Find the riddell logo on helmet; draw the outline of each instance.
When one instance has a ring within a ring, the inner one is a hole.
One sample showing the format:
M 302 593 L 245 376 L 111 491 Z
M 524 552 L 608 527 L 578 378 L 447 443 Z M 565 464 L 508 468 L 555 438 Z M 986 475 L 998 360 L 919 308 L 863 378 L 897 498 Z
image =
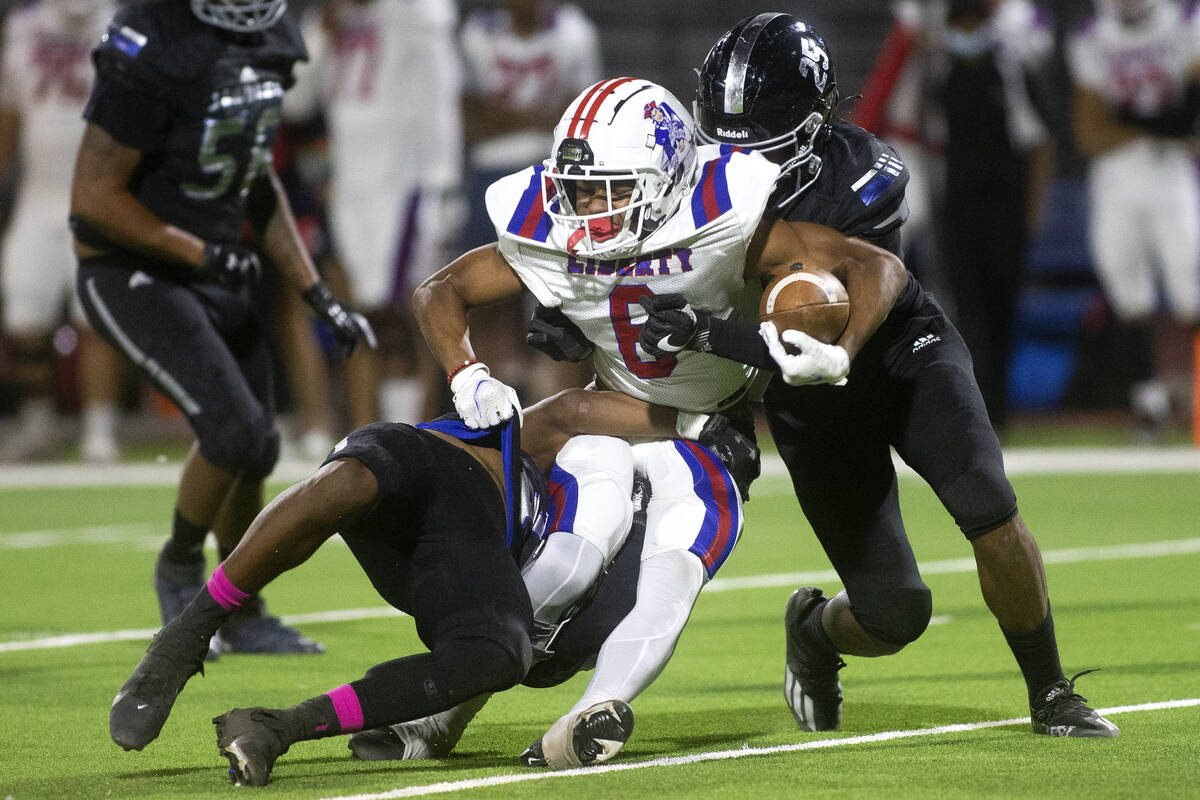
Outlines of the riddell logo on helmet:
M 719 137 L 731 139 L 746 139 L 750 136 L 749 132 L 745 130 L 727 129 L 719 127 L 717 129 L 717 134 Z

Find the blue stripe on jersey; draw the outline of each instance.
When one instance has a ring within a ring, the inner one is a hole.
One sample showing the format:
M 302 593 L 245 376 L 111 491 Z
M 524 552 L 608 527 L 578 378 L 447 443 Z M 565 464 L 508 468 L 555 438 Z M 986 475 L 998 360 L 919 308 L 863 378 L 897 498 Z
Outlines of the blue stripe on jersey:
M 462 440 L 474 440 L 488 435 L 493 432 L 489 429 L 471 429 L 460 419 L 439 419 L 428 422 L 417 423 L 414 428 L 435 430 Z
M 725 168 L 736 149 L 731 149 L 719 158 L 703 164 L 701 178 L 692 193 L 692 210 L 695 227 L 700 228 L 729 211 L 733 207 L 729 194 Z
M 700 558 L 710 579 L 714 576 L 732 552 L 740 532 L 739 507 L 734 481 L 724 466 L 710 451 L 697 443 L 677 440 L 675 446 L 692 473 L 695 494 L 704 501 L 706 509 L 705 516 L 699 532 L 689 550 Z
M 544 166 L 535 166 L 528 187 L 522 195 L 506 229 L 511 234 L 536 241 L 545 242 L 548 236 L 552 221 L 543 208 L 542 186 Z
M 869 205 L 880 196 L 883 192 L 894 180 L 894 176 L 883 171 L 879 171 L 874 177 L 858 190 L 858 194 L 864 205 Z
M 573 532 L 575 519 L 578 508 L 578 485 L 574 476 L 554 462 L 547 478 L 548 492 L 551 507 L 549 511 L 549 523 L 546 528 L 547 534 L 560 531 Z

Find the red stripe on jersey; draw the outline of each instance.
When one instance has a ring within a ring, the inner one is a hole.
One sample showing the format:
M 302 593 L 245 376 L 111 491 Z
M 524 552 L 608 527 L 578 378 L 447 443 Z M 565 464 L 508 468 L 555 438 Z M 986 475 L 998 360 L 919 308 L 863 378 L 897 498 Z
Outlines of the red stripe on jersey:
M 721 469 L 717 468 L 713 461 L 715 457 L 708 449 L 694 442 L 687 442 L 710 481 L 718 518 L 712 541 L 702 560 L 706 568 L 711 568 L 725 553 L 734 529 L 733 514 L 726 502 L 730 495 L 730 488 Z
M 721 213 L 716 195 L 714 175 L 719 161 L 715 159 L 705 164 L 701 180 L 701 195 L 706 217 L 710 221 L 717 218 Z

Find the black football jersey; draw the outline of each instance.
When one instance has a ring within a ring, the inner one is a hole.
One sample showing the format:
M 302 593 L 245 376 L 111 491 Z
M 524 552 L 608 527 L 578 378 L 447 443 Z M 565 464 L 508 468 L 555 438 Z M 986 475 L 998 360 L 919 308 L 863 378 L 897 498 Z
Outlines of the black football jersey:
M 181 0 L 155 0 L 124 7 L 116 14 L 93 56 L 97 77 L 84 116 L 121 143 L 144 153 L 130 190 L 157 217 L 209 241 L 239 241 L 246 201 L 254 181 L 268 169 L 280 119 L 280 107 L 285 89 L 291 85 L 293 64 L 308 57 L 295 22 L 287 15 L 266 31 L 250 34 L 235 34 L 199 21 Z
M 909 214 L 904 196 L 909 177 L 908 170 L 895 150 L 864 129 L 838 118 L 832 125 L 831 135 L 821 150 L 822 166 L 815 182 L 799 199 L 786 215 L 788 220 L 823 224 L 851 237 L 860 237 L 900 255 L 898 230 Z

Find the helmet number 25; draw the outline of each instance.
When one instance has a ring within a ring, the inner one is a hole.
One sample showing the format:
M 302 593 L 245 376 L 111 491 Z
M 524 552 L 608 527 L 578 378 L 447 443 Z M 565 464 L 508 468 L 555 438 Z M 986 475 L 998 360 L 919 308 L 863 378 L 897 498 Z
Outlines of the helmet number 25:
M 666 377 L 674 370 L 677 360 L 675 356 L 662 356 L 646 361 L 639 354 L 637 349 L 640 333 L 644 326 L 631 322 L 631 309 L 642 310 L 638 300 L 643 296 L 655 294 L 647 286 L 643 285 L 617 285 L 609 295 L 609 307 L 610 317 L 620 352 L 626 366 L 632 374 L 640 378 L 649 379 Z

